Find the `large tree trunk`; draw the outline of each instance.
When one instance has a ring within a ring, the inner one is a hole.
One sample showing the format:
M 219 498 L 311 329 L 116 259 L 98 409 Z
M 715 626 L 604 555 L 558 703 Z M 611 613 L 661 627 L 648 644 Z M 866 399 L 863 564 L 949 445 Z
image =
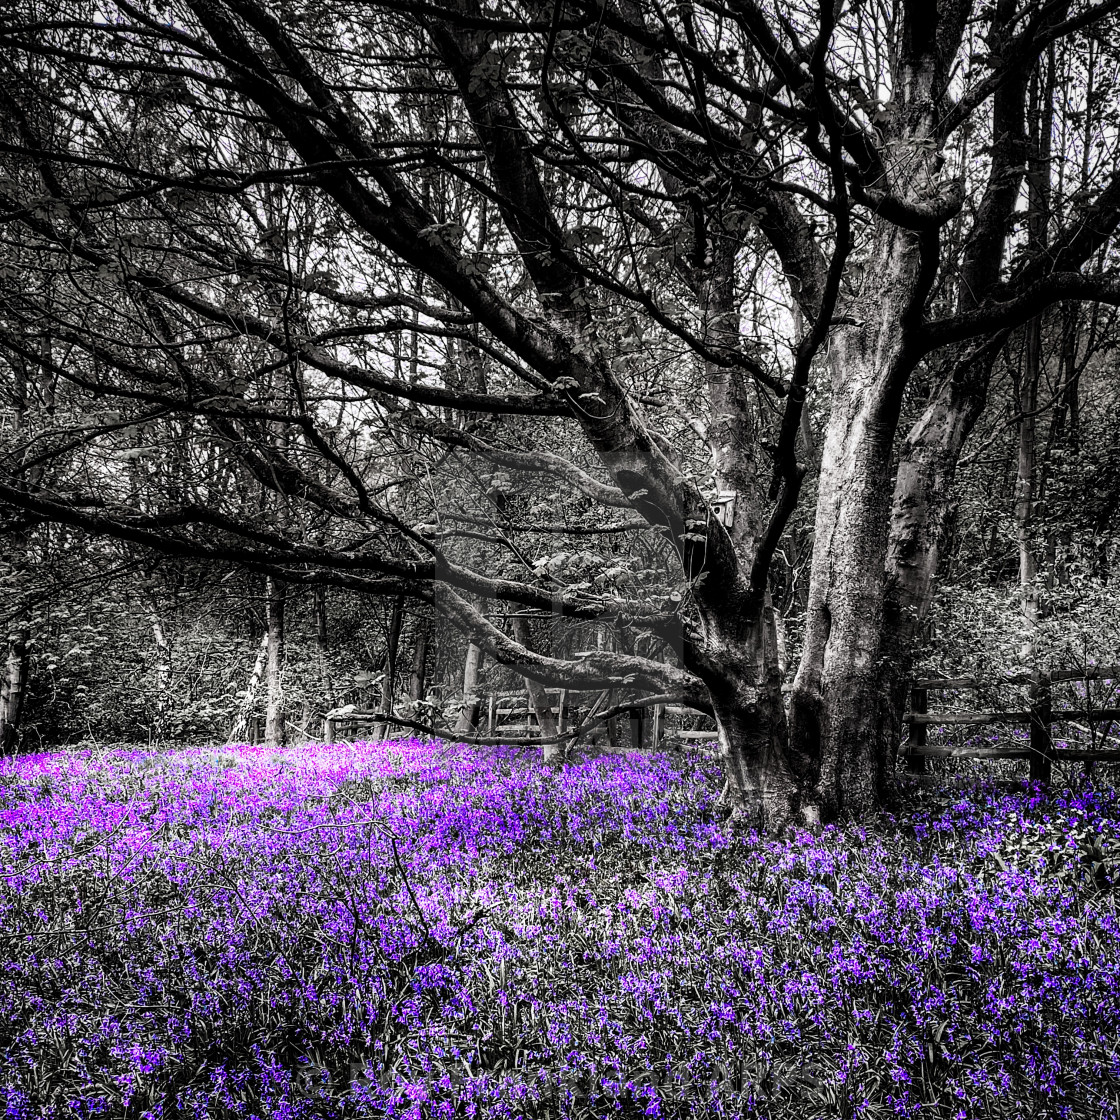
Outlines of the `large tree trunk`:
M 542 739 L 555 739 L 558 735 L 556 718 L 547 699 L 547 693 L 543 685 L 527 676 L 524 680 L 530 706 L 536 716 Z M 521 615 L 513 615 L 511 621 L 513 638 L 527 649 L 533 649 L 528 620 Z M 547 763 L 559 761 L 563 756 L 563 746 L 558 742 L 544 743 L 543 750 L 543 760 Z
M 893 770 L 917 644 L 933 598 L 935 581 L 953 514 L 952 490 L 961 452 L 986 404 L 993 365 L 1010 333 L 1003 329 L 972 350 L 946 355 L 940 385 L 902 444 L 891 509 L 877 704 L 889 769 Z M 972 239 L 964 257 L 958 295 L 959 310 L 965 313 L 977 307 L 999 280 L 1002 246 L 1014 217 L 1029 150 L 1024 114 L 1029 73 L 1019 70 L 996 93 L 993 100 L 994 138 L 990 179 L 979 206 Z
M 724 681 L 709 683 L 721 752 L 734 817 L 757 827 L 774 827 L 798 820 L 807 824 L 819 823 L 820 815 L 812 790 L 805 786 L 806 770 L 801 760 L 792 753 L 777 653 L 776 617 L 773 606 L 767 601 L 760 621 L 746 627 L 742 637 L 723 636 L 719 639 L 724 665 L 738 667 L 736 672 L 726 674 Z
M 985 405 L 991 368 L 1002 341 L 1002 336 L 947 376 L 903 442 L 893 491 L 886 561 L 886 591 L 883 610 L 883 629 L 876 701 L 888 755 L 887 766 L 893 770 L 902 733 L 902 717 L 906 707 L 915 651 L 932 602 L 936 580 L 954 510 L 953 486 L 961 451 Z
M 831 346 L 832 399 L 820 470 L 812 568 L 803 652 L 791 699 L 792 746 L 810 759 L 815 796 L 826 819 L 847 812 L 858 815 L 891 798 L 893 790 L 893 734 L 878 703 L 886 589 L 885 569 L 892 486 L 891 458 L 903 387 L 914 365 L 906 328 L 916 302 L 924 298 L 923 257 L 937 250 L 912 233 L 885 224 L 879 229 L 860 293 L 849 308 L 860 325 L 835 332 Z
M 812 796 L 806 798 L 798 777 L 798 760 L 790 751 L 779 661 L 777 618 L 768 593 L 758 608 L 752 607 L 744 586 L 738 586 L 702 608 L 708 647 L 703 664 L 695 666 L 709 686 L 733 814 L 746 822 L 764 825 L 798 819 L 811 823 L 819 818 Z M 752 556 L 764 531 L 759 455 L 760 424 L 754 387 L 735 371 L 709 360 L 704 367 L 711 410 L 707 433 L 722 520 L 738 557 Z M 740 331 L 740 314 L 735 295 L 736 241 L 721 231 L 713 230 L 711 262 L 701 293 L 705 341 L 718 351 L 735 347 Z
M 285 699 L 283 686 L 285 589 L 281 582 L 269 577 L 266 587 L 267 609 L 267 701 L 264 737 L 267 745 L 281 748 L 286 745 Z

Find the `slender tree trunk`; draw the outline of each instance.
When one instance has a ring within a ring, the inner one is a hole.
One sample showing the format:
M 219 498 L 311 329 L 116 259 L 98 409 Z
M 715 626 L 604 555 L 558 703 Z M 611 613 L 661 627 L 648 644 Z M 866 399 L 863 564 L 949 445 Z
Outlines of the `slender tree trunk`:
M 480 674 L 483 662 L 483 652 L 475 642 L 469 642 L 464 664 L 463 677 L 463 698 L 459 717 L 455 729 L 458 734 L 471 734 L 477 731 L 479 719 L 480 697 L 478 690 Z
M 269 647 L 269 634 L 267 628 L 260 643 L 240 709 L 229 736 L 230 742 L 241 742 L 246 737 L 258 693 L 268 659 Z
M 3 682 L 0 686 L 0 756 L 5 756 L 14 752 L 19 740 L 19 733 L 24 705 L 30 655 L 28 644 L 30 633 L 29 627 L 21 624 L 9 639 Z
M 30 649 L 29 642 L 31 633 L 28 612 L 24 606 L 11 624 L 0 692 L 0 757 L 13 753 L 18 743 L 27 685 L 30 662 Z M 30 533 L 15 534 L 12 547 L 13 569 L 17 580 L 21 582 L 29 557 Z
M 1030 670 L 1031 682 L 1028 693 L 1032 717 L 1030 728 L 1030 779 L 1049 783 L 1051 775 L 1051 734 L 1049 677 L 1038 662 L 1037 628 L 1042 608 L 1035 545 L 1035 519 L 1041 491 L 1037 442 L 1037 418 L 1039 386 L 1045 364 L 1042 349 L 1042 316 L 1037 316 L 1024 327 L 1023 365 L 1020 371 L 1019 439 L 1015 513 L 1024 640 L 1018 652 L 1021 663 Z M 1044 252 L 1049 242 L 1049 221 L 1051 205 L 1051 153 L 1054 118 L 1055 52 L 1051 45 L 1046 61 L 1033 73 L 1030 86 L 1030 128 L 1031 158 L 1028 171 L 1028 245 L 1035 254 Z
M 30 628 L 27 608 L 23 607 L 12 624 L 12 632 L 8 639 L 3 680 L 0 684 L 0 757 L 13 753 L 18 743 L 30 662 Z M 27 372 L 21 360 L 13 362 L 13 391 L 14 431 L 18 439 L 24 435 L 27 425 Z M 20 532 L 12 536 L 12 562 L 15 579 L 15 591 L 19 589 L 28 560 L 31 543 L 30 532 Z M 49 351 L 49 339 L 42 344 Z
M 266 586 L 267 610 L 267 705 L 264 738 L 268 746 L 281 747 L 286 745 L 285 697 L 283 688 L 285 589 L 281 582 L 269 576 Z
M 315 586 L 313 594 L 313 609 L 315 624 L 315 645 L 322 693 L 325 699 L 325 705 L 328 710 L 334 706 L 334 692 L 329 657 L 329 635 L 326 588 L 321 586 Z
M 396 670 L 403 619 L 404 602 L 403 597 L 397 597 L 393 604 L 387 636 L 386 661 L 381 684 L 381 709 L 386 715 L 394 714 L 394 698 L 396 683 Z
M 399 596 L 393 601 L 386 638 L 386 655 L 380 688 L 379 711 L 387 717 L 395 715 L 394 698 L 395 694 L 396 668 L 403 617 L 404 598 Z M 393 733 L 393 724 L 387 719 L 377 723 L 373 730 L 373 738 L 377 741 L 384 741 Z
M 155 651 L 155 685 L 156 691 L 154 724 L 152 728 L 152 741 L 157 744 L 163 741 L 166 735 L 166 724 L 170 701 L 171 671 L 171 650 L 159 612 L 153 608 L 151 615 L 151 622 Z
M 1018 464 L 1015 501 L 1016 536 L 1019 554 L 1019 580 L 1025 639 L 1019 650 L 1020 661 L 1029 666 L 1035 658 L 1035 640 L 1040 610 L 1037 564 L 1034 543 L 1034 522 L 1037 495 L 1037 424 L 1038 388 L 1043 365 L 1041 317 L 1036 317 L 1026 325 L 1020 382 Z M 1028 241 L 1032 251 L 1043 251 L 1047 245 L 1050 202 L 1050 162 L 1053 119 L 1055 57 L 1051 47 L 1044 76 L 1041 68 L 1035 71 L 1030 84 L 1030 126 L 1031 158 L 1028 175 Z
M 314 590 L 313 605 L 316 633 L 316 641 L 320 650 L 325 651 L 329 644 L 329 636 L 326 591 L 324 586 L 316 586 Z
M 1018 549 L 1020 601 L 1024 628 L 1024 639 L 1018 650 L 1019 659 L 1025 666 L 1033 663 L 1035 644 L 1034 637 L 1039 621 L 1040 600 L 1037 579 L 1037 562 L 1034 545 L 1035 486 L 1036 474 L 1036 424 L 1035 413 L 1040 372 L 1041 326 L 1037 318 L 1027 324 L 1020 381 L 1019 408 L 1020 412 L 1015 499 L 1016 540 Z
M 427 659 L 432 624 L 430 617 L 423 617 L 417 623 L 414 633 L 413 655 L 409 683 L 409 698 L 414 704 L 425 699 L 426 693 L 426 681 Z
M 536 717 L 542 738 L 548 739 L 557 737 L 557 722 L 550 706 L 544 686 L 530 678 L 524 678 L 529 703 Z M 521 615 L 514 615 L 511 620 L 513 638 L 527 649 L 533 650 L 528 620 Z M 563 748 L 560 743 L 554 742 L 543 745 L 543 758 L 546 763 L 559 761 L 563 756 Z

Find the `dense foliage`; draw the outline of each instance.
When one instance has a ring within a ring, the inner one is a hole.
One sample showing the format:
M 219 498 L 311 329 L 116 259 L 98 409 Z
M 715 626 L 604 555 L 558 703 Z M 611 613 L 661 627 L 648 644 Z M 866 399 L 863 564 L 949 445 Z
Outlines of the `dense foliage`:
M 942 796 L 914 791 L 904 815 L 775 840 L 725 824 L 717 804 L 720 770 L 707 754 L 592 760 L 557 771 L 508 749 L 478 750 L 412 741 L 290 750 L 90 751 L 25 756 L 0 765 L 0 1049 L 6 1057 L 0 1088 L 7 1116 L 201 1117 L 604 1117 L 1096 1117 L 1115 1114 L 1120 1086 L 1120 928 L 1114 891 L 1120 800 L 1112 790 L 1012 791 L 964 783 Z

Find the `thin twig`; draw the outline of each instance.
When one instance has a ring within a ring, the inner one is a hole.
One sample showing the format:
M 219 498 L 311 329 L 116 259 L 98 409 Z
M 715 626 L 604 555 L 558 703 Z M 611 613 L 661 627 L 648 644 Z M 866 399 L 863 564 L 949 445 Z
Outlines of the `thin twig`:
M 395 863 L 401 875 L 413 905 L 424 928 L 426 941 L 434 941 L 426 918 L 414 894 L 407 875 L 400 859 L 395 835 L 389 835 Z

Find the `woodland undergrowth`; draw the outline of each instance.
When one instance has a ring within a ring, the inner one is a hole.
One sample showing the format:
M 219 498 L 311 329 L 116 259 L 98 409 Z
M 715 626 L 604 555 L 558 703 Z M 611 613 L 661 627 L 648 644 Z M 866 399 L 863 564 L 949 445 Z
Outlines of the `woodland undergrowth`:
M 978 780 L 909 788 L 895 814 L 775 840 L 724 821 L 718 761 L 701 751 L 590 759 L 554 769 L 519 751 L 408 742 L 154 752 L 115 749 L 25 756 L 0 763 L 0 1096 L 8 1118 L 57 1117 L 837 1117 L 1095 1117 L 1120 1115 L 1120 930 L 1113 882 L 1120 802 L 1113 788 L 1002 789 Z

